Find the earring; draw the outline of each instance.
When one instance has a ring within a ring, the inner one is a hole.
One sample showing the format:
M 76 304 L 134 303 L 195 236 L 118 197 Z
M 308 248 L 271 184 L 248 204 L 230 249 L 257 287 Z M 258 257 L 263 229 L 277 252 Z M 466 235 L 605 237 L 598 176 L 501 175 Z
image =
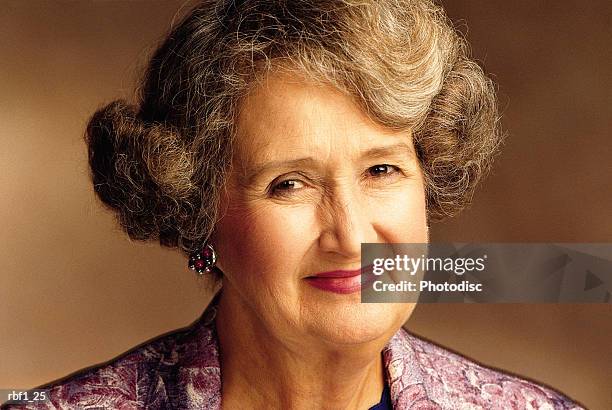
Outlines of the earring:
M 209 244 L 205 244 L 201 250 L 190 255 L 189 260 L 188 267 L 196 272 L 201 275 L 207 273 L 211 273 L 215 267 L 216 259 L 216 253 L 213 247 Z

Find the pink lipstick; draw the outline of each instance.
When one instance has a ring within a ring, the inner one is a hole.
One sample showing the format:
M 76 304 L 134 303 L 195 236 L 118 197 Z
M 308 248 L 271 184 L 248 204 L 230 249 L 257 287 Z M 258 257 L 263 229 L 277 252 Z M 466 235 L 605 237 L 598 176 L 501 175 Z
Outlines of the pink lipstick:
M 304 279 L 312 286 L 325 291 L 328 291 L 340 294 L 348 294 L 356 292 L 361 289 L 361 273 L 371 273 L 372 269 L 371 265 L 362 269 L 350 270 L 339 270 L 317 273 Z

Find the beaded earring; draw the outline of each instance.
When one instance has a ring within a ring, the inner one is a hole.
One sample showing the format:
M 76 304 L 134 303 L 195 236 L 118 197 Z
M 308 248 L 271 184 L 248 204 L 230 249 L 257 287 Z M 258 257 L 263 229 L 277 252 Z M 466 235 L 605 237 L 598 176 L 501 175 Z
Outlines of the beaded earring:
M 189 260 L 188 267 L 196 272 L 200 275 L 212 272 L 215 266 L 216 262 L 216 253 L 213 247 L 209 244 L 205 244 L 201 250 L 194 253 L 190 255 Z

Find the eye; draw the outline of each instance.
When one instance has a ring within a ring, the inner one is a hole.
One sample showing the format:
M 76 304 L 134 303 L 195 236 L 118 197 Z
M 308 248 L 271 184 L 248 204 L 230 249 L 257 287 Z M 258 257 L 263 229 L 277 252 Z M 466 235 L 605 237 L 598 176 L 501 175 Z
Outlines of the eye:
M 270 190 L 271 194 L 280 193 L 296 190 L 298 190 L 304 186 L 304 183 L 298 180 L 292 179 L 288 179 L 275 184 Z
M 392 165 L 386 164 L 381 164 L 370 167 L 367 172 L 372 176 L 382 178 L 393 175 L 401 170 L 397 167 Z

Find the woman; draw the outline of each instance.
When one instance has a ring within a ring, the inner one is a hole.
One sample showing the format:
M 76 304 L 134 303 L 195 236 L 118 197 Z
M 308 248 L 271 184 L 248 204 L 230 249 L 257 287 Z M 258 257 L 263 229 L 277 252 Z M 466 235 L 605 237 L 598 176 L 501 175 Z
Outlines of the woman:
M 210 274 L 221 287 L 201 318 L 190 327 L 156 339 L 108 363 L 48 385 L 50 400 L 38 408 L 328 408 L 333 409 L 580 408 L 566 397 L 543 386 L 481 366 L 407 333 L 402 328 L 415 306 L 407 303 L 360 304 L 361 243 L 427 243 L 429 222 L 454 214 L 467 204 L 478 181 L 486 171 L 500 141 L 492 83 L 468 57 L 464 41 L 453 31 L 441 10 L 429 1 L 203 1 L 176 27 L 153 56 L 135 107 L 119 100 L 101 109 L 92 117 L 86 133 L 94 187 L 101 200 L 117 212 L 121 224 L 133 239 L 154 239 L 190 254 L 188 265 L 200 274 Z

